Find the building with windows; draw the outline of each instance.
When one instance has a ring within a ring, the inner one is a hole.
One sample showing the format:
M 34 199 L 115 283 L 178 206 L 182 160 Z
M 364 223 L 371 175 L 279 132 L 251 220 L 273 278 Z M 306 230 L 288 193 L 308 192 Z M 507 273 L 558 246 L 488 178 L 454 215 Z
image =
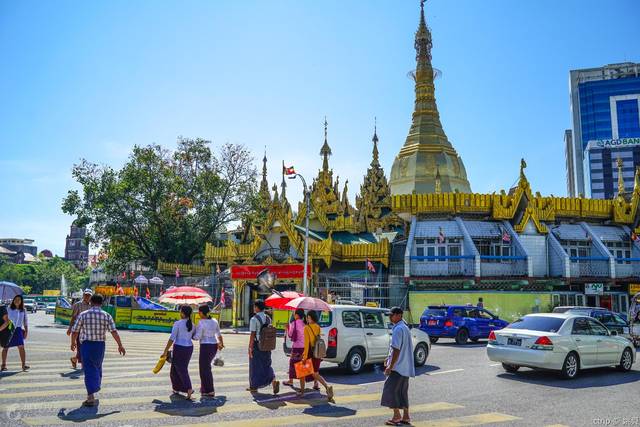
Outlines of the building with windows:
M 83 270 L 87 267 L 89 258 L 89 248 L 85 241 L 86 233 L 86 228 L 77 226 L 74 221 L 70 228 L 70 234 L 66 236 L 65 255 L 65 260 L 72 262 L 79 270 Z
M 573 137 L 572 130 L 568 129 L 564 133 L 565 153 L 566 169 L 567 191 L 567 195 L 570 197 L 576 197 L 575 166 L 575 159 L 573 141 Z
M 573 146 L 575 190 L 573 194 L 580 194 L 599 199 L 614 198 L 618 193 L 617 161 L 623 161 L 622 175 L 625 191 L 629 192 L 633 187 L 635 170 L 640 164 L 640 64 L 627 62 L 596 68 L 574 70 L 570 72 L 570 80 Z
M 37 255 L 37 246 L 33 245 L 34 241 L 33 239 L 13 238 L 0 238 L 0 246 L 1 246 L 10 251 L 17 253 L 21 253 L 28 254 L 34 257 Z

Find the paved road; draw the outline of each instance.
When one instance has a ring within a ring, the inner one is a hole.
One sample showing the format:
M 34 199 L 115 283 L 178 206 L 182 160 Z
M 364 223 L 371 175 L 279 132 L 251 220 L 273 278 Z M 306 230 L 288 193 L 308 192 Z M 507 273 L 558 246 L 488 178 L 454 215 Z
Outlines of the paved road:
M 119 356 L 113 342 L 108 342 L 104 373 L 103 391 L 99 395 L 100 403 L 97 408 L 81 408 L 80 403 L 84 397 L 82 372 L 71 369 L 68 362 L 70 354 L 64 328 L 52 324 L 52 316 L 39 313 L 30 317 L 32 326 L 27 347 L 31 372 L 18 372 L 17 351 L 11 350 L 8 371 L 0 376 L 0 425 L 26 425 L 35 426 L 92 424 L 118 426 L 200 425 L 261 427 L 293 425 L 336 426 L 380 426 L 388 417 L 388 411 L 379 407 L 383 376 L 373 368 L 358 376 L 351 376 L 329 365 L 321 372 L 336 388 L 336 404 L 328 404 L 321 393 L 309 393 L 305 399 L 297 399 L 292 390 L 285 387 L 278 398 L 264 393 L 254 399 L 244 390 L 247 385 L 246 335 L 226 335 L 225 367 L 214 369 L 218 398 L 191 402 L 171 398 L 167 366 L 158 376 L 150 373 L 169 334 L 144 332 L 120 331 L 128 354 L 124 358 Z M 554 374 L 526 370 L 516 375 L 508 374 L 487 359 L 483 344 L 460 347 L 446 342 L 434 345 L 427 364 L 411 384 L 410 392 L 415 426 L 458 426 L 489 425 L 539 426 L 640 425 L 640 373 L 638 364 L 630 373 L 623 374 L 611 369 L 583 372 L 579 379 L 572 381 L 559 380 Z M 274 366 L 282 380 L 288 361 L 277 351 L 274 355 Z M 199 385 L 196 350 L 191 370 L 194 387 Z

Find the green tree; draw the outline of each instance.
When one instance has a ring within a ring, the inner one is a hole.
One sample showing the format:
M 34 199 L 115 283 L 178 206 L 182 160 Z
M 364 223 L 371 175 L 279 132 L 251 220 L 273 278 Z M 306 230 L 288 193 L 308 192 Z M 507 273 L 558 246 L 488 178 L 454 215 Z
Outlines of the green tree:
M 212 153 L 209 140 L 178 138 L 178 148 L 172 152 L 158 145 L 135 146 L 126 164 L 119 171 L 83 160 L 73 168 L 73 176 L 82 188 L 82 192 L 71 190 L 63 201 L 62 211 L 77 217 L 79 226 L 88 226 L 87 239 L 89 243 L 102 246 L 108 254 L 106 269 L 113 273 L 125 270 L 128 262 L 135 260 L 153 268 L 159 259 L 170 262 L 188 263 L 201 258 L 205 243 L 213 238 L 216 232 L 223 231 L 229 223 L 243 219 L 252 211 L 256 197 L 256 171 L 251 154 L 243 145 L 223 144 L 217 156 Z
M 41 258 L 39 262 L 35 262 L 27 264 L 16 264 L 0 259 L 0 280 L 4 280 L 12 282 L 22 287 L 25 293 L 41 294 L 46 289 L 60 289 L 60 283 L 62 275 L 64 275 L 68 286 L 68 290 L 72 292 L 80 289 L 89 285 L 89 269 L 82 272 L 77 270 L 73 264 L 58 257 L 48 259 Z

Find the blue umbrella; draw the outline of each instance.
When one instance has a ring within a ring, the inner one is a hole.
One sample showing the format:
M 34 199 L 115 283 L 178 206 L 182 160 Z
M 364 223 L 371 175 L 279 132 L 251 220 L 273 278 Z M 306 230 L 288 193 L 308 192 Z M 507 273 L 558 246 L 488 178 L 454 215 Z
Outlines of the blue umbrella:
M 9 300 L 13 299 L 17 295 L 22 295 L 24 290 L 14 283 L 5 281 L 0 281 L 0 301 Z

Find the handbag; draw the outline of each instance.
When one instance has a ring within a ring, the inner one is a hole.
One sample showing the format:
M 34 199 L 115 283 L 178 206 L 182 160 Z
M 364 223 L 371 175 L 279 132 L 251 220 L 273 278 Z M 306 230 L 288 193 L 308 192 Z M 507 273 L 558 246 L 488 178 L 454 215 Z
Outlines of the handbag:
M 172 350 L 169 350 L 167 353 L 166 362 L 170 363 L 171 365 L 172 361 Z
M 4 330 L 0 331 L 0 347 L 4 348 L 10 343 L 14 333 L 16 329 L 12 321 L 9 321 L 9 324 Z
M 156 374 L 162 369 L 164 365 L 167 360 L 167 358 L 163 356 L 161 356 L 156 365 L 153 369 L 152 371 L 155 375 Z
M 313 374 L 314 372 L 313 364 L 311 359 L 306 359 L 306 360 L 295 363 L 294 366 L 297 379 L 301 379 Z

